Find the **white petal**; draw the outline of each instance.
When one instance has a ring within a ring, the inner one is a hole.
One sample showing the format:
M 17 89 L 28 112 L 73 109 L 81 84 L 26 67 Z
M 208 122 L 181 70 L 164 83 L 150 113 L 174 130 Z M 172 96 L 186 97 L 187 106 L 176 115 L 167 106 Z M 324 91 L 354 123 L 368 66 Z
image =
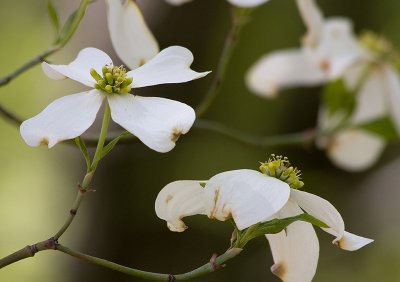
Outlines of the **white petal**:
M 327 154 L 334 164 L 345 170 L 355 172 L 364 170 L 376 163 L 382 152 L 385 146 L 385 141 L 376 135 L 371 134 L 365 131 L 356 129 L 351 129 L 345 130 L 339 132 L 330 138 L 327 149 Z
M 323 228 L 323 230 L 339 238 L 343 237 L 344 231 L 344 223 L 342 218 L 340 214 L 333 205 L 326 200 L 320 197 L 310 193 L 298 190 L 292 189 L 291 192 L 291 198 L 304 210 L 308 213 L 322 221 L 330 227 L 328 228 Z
M 315 47 L 318 43 L 320 39 L 322 34 L 323 26 L 324 21 L 322 13 L 316 4 L 314 0 L 296 0 L 296 2 L 302 18 L 307 28 L 307 33 L 304 39 L 303 43 L 307 46 L 311 47 L 311 48 Z
M 205 214 L 205 211 L 203 201 L 203 196 L 204 188 L 199 184 L 207 181 L 191 181 L 187 180 L 185 181 L 175 181 L 165 186 L 158 194 L 155 204 L 155 210 L 158 217 L 167 221 L 167 225 L 171 231 L 180 232 L 184 231 L 187 227 L 181 219 L 184 217 L 199 214 Z
M 34 117 L 25 121 L 21 124 L 20 131 L 23 138 L 28 145 L 34 147 L 42 144 L 46 145 L 50 148 L 59 142 L 77 137 L 87 130 L 93 124 L 104 97 L 96 90 L 92 90 L 86 92 L 65 96 L 56 100 L 50 104 L 40 113 Z
M 314 57 L 314 63 L 320 66 L 322 70 L 326 72 L 330 79 L 336 79 L 342 75 L 349 66 L 362 57 L 366 56 L 365 51 L 361 48 L 353 31 L 352 24 L 349 20 L 342 18 L 335 18 L 326 21 L 323 26 L 323 29 L 320 40 L 315 48 L 310 51 Z
M 356 103 L 355 108 L 352 114 L 351 121 L 352 124 L 357 124 L 373 120 L 385 116 L 387 113 L 387 107 L 385 99 L 388 99 L 384 93 L 387 93 L 385 86 L 386 80 L 385 82 L 384 74 L 378 67 L 370 71 L 358 93 L 356 93 Z M 366 67 L 369 67 L 364 63 L 347 70 L 344 77 L 346 83 L 352 90 L 361 78 Z
M 331 203 L 324 199 L 318 196 L 302 191 L 291 189 L 291 197 L 304 211 L 322 221 L 330 227 L 328 228 L 321 228 L 325 231 L 331 234 L 337 238 L 332 242 L 337 245 L 341 248 L 347 250 L 355 250 L 373 241 L 373 240 L 365 238 L 349 233 L 344 230 L 344 223 L 342 217 L 336 209 Z
M 181 5 L 188 2 L 193 1 L 191 0 L 166 0 L 167 3 L 174 5 Z
M 265 234 L 269 242 L 274 261 L 274 265 L 271 267 L 271 271 L 285 282 L 310 282 L 315 274 L 317 266 L 319 254 L 319 243 L 315 232 L 311 224 L 306 222 L 297 221 L 291 224 L 284 230 L 277 234 Z M 285 206 L 275 215 L 279 218 L 284 218 L 294 216 L 303 213 L 299 206 L 290 199 Z
M 398 133 L 400 134 L 400 80 L 399 75 L 396 71 L 396 70 L 389 66 L 388 66 L 384 69 L 384 73 L 386 80 L 386 87 L 388 94 L 388 106 L 390 110 L 392 117 L 392 119 L 396 128 Z
M 49 78 L 58 80 L 67 77 L 76 81 L 80 82 L 85 85 L 90 87 L 94 87 L 95 81 L 90 74 L 90 69 L 93 68 L 100 74 L 102 74 L 102 67 L 106 65 L 112 64 L 112 61 L 108 55 L 102 51 L 98 49 L 89 47 L 91 48 L 86 48 L 80 51 L 76 59 L 67 65 L 57 65 L 49 64 L 45 62 L 42 63 L 42 68 L 44 72 Z
M 357 250 L 366 245 L 373 242 L 374 240 L 356 235 L 345 231 L 343 237 L 339 240 L 333 242 L 340 247 L 342 249 L 350 251 L 354 251 Z
M 257 94 L 261 96 L 273 97 L 283 88 L 298 86 L 308 86 L 317 85 L 325 81 L 325 74 L 319 67 L 313 64 L 312 58 L 307 53 L 300 49 L 288 49 L 290 50 L 277 51 L 262 57 L 252 66 L 247 75 L 246 79 L 248 87 Z
M 121 59 L 130 69 L 134 69 L 144 64 L 159 52 L 158 44 L 147 26 L 139 9 L 135 1 L 113 0 L 106 0 L 108 7 L 108 26 L 112 43 L 116 52 Z
M 167 152 L 173 149 L 177 140 L 181 134 L 187 133 L 193 124 L 195 117 L 195 111 L 189 106 L 180 102 L 162 98 L 150 97 L 142 97 L 129 94 L 120 94 L 118 95 L 107 95 L 111 111 L 111 116 L 114 121 L 136 136 L 146 145 L 152 149 L 159 152 Z
M 189 68 L 193 61 L 193 54 L 186 48 L 178 46 L 172 46 L 163 50 L 147 63 L 140 67 L 127 73 L 128 77 L 133 77 L 132 87 L 135 88 L 168 83 L 182 83 L 203 77 L 210 72 L 197 73 Z
M 270 0 L 227 0 L 233 5 L 235 5 L 241 7 L 252 7 L 263 4 L 264 3 Z
M 252 170 L 244 169 L 224 172 L 216 175 L 210 179 L 205 188 L 205 199 L 206 211 L 209 217 L 223 221 L 232 217 L 236 223 L 237 227 L 241 230 L 259 222 L 264 221 L 283 207 L 289 197 L 290 191 L 288 184 L 275 178 L 267 176 L 259 172 Z

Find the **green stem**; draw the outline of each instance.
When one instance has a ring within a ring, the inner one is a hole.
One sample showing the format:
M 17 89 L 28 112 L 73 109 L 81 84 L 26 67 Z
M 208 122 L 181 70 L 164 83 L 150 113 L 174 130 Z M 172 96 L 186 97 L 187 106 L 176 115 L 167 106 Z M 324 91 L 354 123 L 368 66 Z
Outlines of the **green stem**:
M 16 262 L 20 260 L 32 257 L 38 252 L 40 251 L 52 249 L 56 249 L 56 241 L 53 237 L 49 239 L 32 245 L 29 245 L 5 257 L 1 259 L 0 260 L 0 269 L 6 266 Z
M 69 215 L 65 222 L 60 229 L 53 237 L 57 240 L 62 236 L 72 223 L 84 197 L 87 192 L 90 191 L 90 187 L 89 187 L 98 164 L 101 158 L 102 153 L 107 134 L 108 127 L 110 119 L 111 113 L 109 106 L 107 102 L 104 114 L 103 119 L 101 130 L 95 154 L 93 158 L 92 164 L 84 178 L 82 183 L 79 188 L 78 193 L 74 202 L 70 210 Z
M 66 220 L 62 226 L 59 230 L 54 236 L 55 240 L 58 240 L 65 232 L 69 227 L 73 221 L 77 213 L 83 199 L 85 195 L 89 190 L 89 186 L 91 182 L 93 175 L 94 172 L 90 172 L 86 174 L 84 179 L 82 183 L 79 188 L 77 195 L 73 204 L 70 210 L 68 218 Z
M 212 103 L 219 92 L 221 83 L 225 76 L 229 62 L 231 58 L 238 41 L 241 32 L 245 24 L 247 23 L 249 14 L 253 10 L 247 9 L 232 7 L 231 16 L 231 27 L 229 31 L 226 36 L 224 44 L 214 77 L 210 85 L 209 89 L 201 103 L 197 106 L 196 111 L 196 116 L 200 117 L 205 114 L 208 109 Z
M 97 146 L 94 157 L 93 158 L 92 164 L 89 170 L 94 172 L 96 170 L 98 163 L 99 162 L 101 158 L 104 145 L 106 140 L 108 127 L 111 115 L 111 111 L 109 106 L 107 102 L 106 104 L 102 125 L 100 135 L 98 141 Z
M 233 258 L 239 254 L 243 249 L 233 248 L 228 250 L 222 255 L 217 257 L 213 257 L 209 262 L 202 266 L 186 273 L 177 275 L 157 273 L 149 272 L 135 269 L 131 268 L 99 258 L 84 254 L 70 249 L 66 247 L 61 245 L 57 245 L 57 250 L 72 256 L 97 265 L 101 266 L 132 276 L 138 277 L 144 279 L 156 281 L 184 281 L 192 279 L 213 272 L 219 268 L 223 267 L 223 263 Z
M 291 146 L 306 145 L 312 142 L 316 137 L 316 133 L 314 129 L 311 129 L 301 132 L 280 135 L 268 136 L 260 136 L 249 134 L 227 126 L 218 122 L 200 119 L 197 119 L 194 124 L 193 128 L 205 130 L 223 135 L 245 144 L 249 145 L 262 147 L 275 146 Z M 139 140 L 135 136 L 131 135 L 120 139 L 119 144 L 130 144 Z M 85 143 L 89 146 L 94 146 L 96 141 L 94 138 L 85 138 Z M 108 143 L 116 137 L 115 135 L 105 139 Z
M 21 74 L 38 64 L 43 62 L 47 57 L 53 54 L 58 51 L 67 44 L 75 32 L 84 16 L 87 7 L 90 3 L 90 0 L 82 0 L 73 21 L 69 27 L 68 30 L 61 39 L 56 42 L 56 43 L 40 54 L 27 62 L 23 65 L 9 74 L 1 78 L 0 79 L 0 87 L 6 85 Z
M 46 50 L 20 67 L 9 74 L 1 78 L 0 79 L 0 86 L 4 86 L 10 82 L 18 76 L 31 68 L 36 65 L 43 62 L 46 58 L 61 49 L 62 46 L 58 44 L 51 46 Z
M 206 130 L 218 133 L 236 140 L 245 144 L 262 147 L 277 146 L 287 146 L 306 145 L 314 140 L 316 136 L 314 130 L 308 130 L 304 132 L 262 137 L 249 134 L 240 131 L 226 126 L 217 122 L 204 120 L 196 120 L 194 127 L 200 129 Z

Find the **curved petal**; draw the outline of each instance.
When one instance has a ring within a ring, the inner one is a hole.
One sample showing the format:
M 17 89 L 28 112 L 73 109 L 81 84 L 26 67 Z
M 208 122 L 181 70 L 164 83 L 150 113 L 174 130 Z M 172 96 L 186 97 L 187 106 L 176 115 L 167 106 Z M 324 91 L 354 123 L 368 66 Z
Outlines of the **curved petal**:
M 325 74 L 315 65 L 314 65 L 311 57 L 307 53 L 300 49 L 290 49 L 288 50 L 274 52 L 265 56 L 260 59 L 252 66 L 247 74 L 246 79 L 248 87 L 258 95 L 266 97 L 274 97 L 278 91 L 284 88 L 296 86 L 309 86 L 321 84 L 325 81 Z
M 321 37 L 316 47 L 310 51 L 314 57 L 314 63 L 319 66 L 327 74 L 330 79 L 336 79 L 342 75 L 346 69 L 358 59 L 364 56 L 367 56 L 366 52 L 361 48 L 353 31 L 352 23 L 348 19 L 342 18 L 333 18 L 326 21 L 323 26 Z
M 166 0 L 166 2 L 172 5 L 181 5 L 188 2 L 193 1 L 191 0 Z
M 349 233 L 344 230 L 344 223 L 342 217 L 336 209 L 331 203 L 324 199 L 318 196 L 302 191 L 291 189 L 291 198 L 306 212 L 322 221 L 330 227 L 328 228 L 321 228 L 325 231 L 331 234 L 337 238 L 332 242 L 340 247 L 340 248 L 348 250 L 355 250 L 373 241 L 373 240 L 365 238 Z
M 182 83 L 203 77 L 210 72 L 205 72 L 199 73 L 190 69 L 190 66 L 194 60 L 193 55 L 188 49 L 180 46 L 172 46 L 163 50 L 147 63 L 140 67 L 127 73 L 127 76 L 133 77 L 132 87 L 135 88 L 144 87 L 154 85 L 172 83 Z
M 34 117 L 23 122 L 20 127 L 20 132 L 25 142 L 30 146 L 35 147 L 42 144 L 46 145 L 50 148 L 59 142 L 77 137 L 87 130 L 93 123 L 96 117 L 98 111 L 102 103 L 104 96 L 95 90 L 65 96 L 56 100 L 50 104 L 40 113 Z
M 120 94 L 118 95 L 107 95 L 111 111 L 111 117 L 117 123 L 137 137 L 146 145 L 152 149 L 159 152 L 167 152 L 173 149 L 177 140 L 181 134 L 187 133 L 193 124 L 195 117 L 195 111 L 189 106 L 180 102 L 162 98 L 150 97 L 142 97 L 129 94 Z
M 187 227 L 181 219 L 184 217 L 199 214 L 205 214 L 205 210 L 203 200 L 203 195 L 204 189 L 199 183 L 206 183 L 206 181 L 196 181 L 187 180 L 183 181 L 176 181 L 168 184 L 158 194 L 155 204 L 155 210 L 158 217 L 166 221 L 169 229 L 176 232 L 183 232 Z
M 398 133 L 400 136 L 400 80 L 399 75 L 392 67 L 388 66 L 384 69 L 384 73 L 386 81 L 386 87 L 388 94 L 388 105 L 392 118 L 393 121 Z
M 272 215 L 282 208 L 289 198 L 290 190 L 288 184 L 275 178 L 267 176 L 254 170 L 243 169 L 224 172 L 216 175 L 210 179 L 205 187 L 204 195 L 206 211 L 209 218 L 214 218 L 223 221 L 232 217 L 240 231 L 252 225 L 266 220 Z
M 340 214 L 332 204 L 326 200 L 320 197 L 310 193 L 298 190 L 292 189 L 291 192 L 291 198 L 304 210 L 311 215 L 317 218 L 322 221 L 330 227 L 328 228 L 321 228 L 325 231 L 339 238 L 343 237 L 344 231 L 344 223 L 342 218 Z
M 228 2 L 229 2 L 233 5 L 241 7 L 253 7 L 259 5 L 260 5 L 269 1 L 270 0 L 228 0 Z
M 266 234 L 266 238 L 268 239 L 273 257 L 274 264 L 271 268 L 272 272 L 285 282 L 310 282 L 315 274 L 317 266 L 319 254 L 319 243 L 315 232 L 311 224 L 306 222 L 297 221 L 291 224 L 284 230 L 277 234 Z M 290 199 L 286 204 L 276 215 L 279 218 L 284 218 L 294 216 L 303 213 L 299 206 Z
M 357 250 L 366 245 L 373 242 L 374 240 L 356 235 L 345 231 L 343 237 L 339 240 L 333 242 L 340 247 L 342 249 L 350 251 L 354 251 Z
M 324 20 L 322 13 L 316 4 L 314 0 L 296 0 L 296 2 L 302 18 L 307 28 L 307 33 L 303 40 L 303 44 L 312 48 L 316 46 L 320 39 L 322 33 L 322 29 Z
M 144 64 L 159 52 L 158 44 L 147 26 L 139 9 L 134 1 L 112 0 L 106 0 L 108 8 L 108 27 L 112 43 L 116 52 L 121 59 L 130 69 L 134 69 Z
M 90 69 L 93 68 L 100 74 L 102 73 L 102 68 L 103 66 L 112 64 L 112 60 L 107 54 L 100 50 L 95 48 L 90 47 L 81 50 L 78 55 L 76 59 L 67 65 L 59 65 L 49 64 L 45 62 L 42 63 L 42 68 L 44 72 L 49 78 L 57 80 L 62 79 L 67 77 L 83 84 L 90 87 L 94 87 L 94 83 L 96 82 L 90 74 Z
M 351 122 L 354 124 L 362 123 L 385 116 L 387 113 L 387 107 L 385 99 L 388 98 L 382 93 L 388 93 L 385 90 L 386 86 L 383 72 L 378 68 L 371 70 L 369 74 L 365 79 L 365 81 L 356 96 L 356 105 L 351 117 Z M 350 68 L 346 73 L 344 77 L 346 83 L 350 88 L 354 88 L 361 78 L 366 67 L 369 67 L 364 63 Z
M 376 135 L 373 135 L 365 131 L 357 129 L 351 129 L 347 130 L 343 130 L 332 136 L 328 142 L 327 153 L 329 157 L 335 165 L 345 170 L 355 172 L 364 170 L 376 163 L 382 152 L 385 146 L 385 141 Z

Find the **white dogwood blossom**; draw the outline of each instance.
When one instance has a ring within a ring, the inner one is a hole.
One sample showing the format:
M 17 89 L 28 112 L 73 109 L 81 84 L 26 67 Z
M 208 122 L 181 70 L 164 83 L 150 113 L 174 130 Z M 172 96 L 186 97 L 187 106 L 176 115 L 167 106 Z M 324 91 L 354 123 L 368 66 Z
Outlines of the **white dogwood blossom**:
M 229 3 L 236 6 L 241 7 L 254 7 L 260 5 L 269 1 L 270 0 L 228 0 Z M 176 5 L 181 5 L 188 2 L 193 1 L 191 0 L 166 0 L 169 4 Z
M 253 92 L 264 97 L 275 97 L 280 89 L 296 86 L 311 86 L 325 83 L 342 78 L 347 89 L 355 95 L 354 109 L 347 119 L 347 128 L 341 128 L 344 114 L 341 110 L 330 116 L 324 104 L 320 110 L 318 125 L 320 132 L 329 133 L 326 137 L 318 138 L 317 143 L 319 147 L 326 150 L 329 157 L 337 166 L 350 171 L 360 171 L 368 168 L 376 162 L 384 148 L 386 143 L 383 137 L 356 127 L 359 125 L 389 116 L 400 134 L 400 82 L 398 73 L 383 54 L 391 52 L 386 44 L 381 44 L 374 42 L 366 44 L 360 43 L 352 30 L 352 24 L 348 19 L 340 18 L 331 18 L 325 19 L 313 0 L 297 0 L 298 6 L 307 29 L 307 33 L 303 40 L 302 48 L 277 51 L 263 57 L 249 70 L 247 77 L 247 84 Z
M 142 14 L 135 1 L 125 0 L 106 0 L 107 8 L 107 13 L 108 27 L 112 43 L 117 54 L 127 67 L 134 69 L 142 65 L 155 56 L 159 51 L 158 43 L 144 21 Z
M 223 221 L 232 218 L 240 231 L 260 222 L 264 222 L 276 218 L 285 218 L 295 216 L 305 212 L 324 222 L 329 227 L 321 229 L 336 237 L 332 242 L 342 249 L 351 251 L 356 250 L 373 241 L 373 240 L 355 235 L 345 231 L 343 219 L 331 203 L 317 196 L 291 187 L 300 187 L 304 184 L 298 180 L 299 171 L 291 166 L 286 158 L 278 156 L 271 159 L 260 167 L 262 173 L 252 170 L 245 169 L 229 171 L 218 174 L 207 181 L 175 181 L 165 186 L 159 193 L 155 203 L 156 214 L 160 218 L 166 220 L 170 230 L 181 232 L 187 228 L 181 218 L 198 214 L 206 215 L 211 219 L 217 219 Z M 296 221 L 278 234 L 265 234 L 269 242 L 275 264 L 271 268 L 272 272 L 286 282 L 310 282 L 315 275 L 319 254 L 319 241 L 312 226 L 309 222 Z
M 301 48 L 296 48 L 278 51 L 266 55 L 257 61 L 248 72 L 246 80 L 249 87 L 254 93 L 264 97 L 274 97 L 281 89 L 296 86 L 307 86 L 318 85 L 341 76 L 346 69 L 350 65 L 362 55 L 364 51 L 360 46 L 352 31 L 352 24 L 348 19 L 336 17 L 325 19 L 313 0 L 296 0 L 298 6 L 307 29 L 307 35 L 303 38 Z
M 122 66 L 114 66 L 109 56 L 102 51 L 95 48 L 86 48 L 82 50 L 74 61 L 67 65 L 42 64 L 43 70 L 48 77 L 58 80 L 68 78 L 75 80 L 93 89 L 91 90 L 59 98 L 46 107 L 43 111 L 36 116 L 23 122 L 20 128 L 21 135 L 27 144 L 31 146 L 38 146 L 45 143 L 50 148 L 59 142 L 79 136 L 89 128 L 93 123 L 105 98 L 111 109 L 111 118 L 128 131 L 139 138 L 146 145 L 157 152 L 168 152 L 175 146 L 175 142 L 181 134 L 185 134 L 191 127 L 195 119 L 195 111 L 189 106 L 179 102 L 167 99 L 154 97 L 142 97 L 130 94 L 130 89 L 168 83 L 181 83 L 189 81 L 205 76 L 208 72 L 197 73 L 189 68 L 193 60 L 193 55 L 188 49 L 178 46 L 173 46 L 163 50 L 146 64 L 136 69 L 126 72 Z

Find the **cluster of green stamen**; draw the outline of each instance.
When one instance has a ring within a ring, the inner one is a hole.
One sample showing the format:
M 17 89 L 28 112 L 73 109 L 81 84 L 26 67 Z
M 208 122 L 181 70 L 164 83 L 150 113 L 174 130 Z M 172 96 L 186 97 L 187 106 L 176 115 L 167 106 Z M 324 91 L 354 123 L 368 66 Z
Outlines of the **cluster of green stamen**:
M 126 69 L 122 65 L 120 66 L 107 65 L 102 67 L 102 72 L 103 76 L 100 75 L 95 69 L 91 68 L 90 71 L 91 76 L 96 80 L 95 89 L 103 90 L 109 93 L 115 93 L 117 94 L 122 93 L 126 93 L 130 92 L 133 79 L 132 77 L 126 77 Z
M 301 171 L 295 167 L 291 165 L 287 157 L 279 156 L 272 154 L 268 161 L 261 163 L 260 170 L 262 173 L 272 177 L 274 177 L 287 183 L 291 188 L 296 189 L 302 188 L 304 186 L 304 182 L 300 180 Z
M 384 60 L 387 60 L 397 65 L 399 62 L 399 55 L 395 47 L 384 37 L 373 32 L 369 31 L 364 31 L 360 36 L 360 40 L 361 44 Z

